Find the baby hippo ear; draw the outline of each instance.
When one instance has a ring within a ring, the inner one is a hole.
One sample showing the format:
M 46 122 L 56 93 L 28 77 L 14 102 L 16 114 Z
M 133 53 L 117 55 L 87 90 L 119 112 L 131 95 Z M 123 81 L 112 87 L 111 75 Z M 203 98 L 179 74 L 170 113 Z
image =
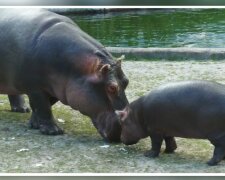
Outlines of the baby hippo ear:
M 125 109 L 121 111 L 117 110 L 115 112 L 119 119 L 123 122 L 128 116 L 128 111 Z

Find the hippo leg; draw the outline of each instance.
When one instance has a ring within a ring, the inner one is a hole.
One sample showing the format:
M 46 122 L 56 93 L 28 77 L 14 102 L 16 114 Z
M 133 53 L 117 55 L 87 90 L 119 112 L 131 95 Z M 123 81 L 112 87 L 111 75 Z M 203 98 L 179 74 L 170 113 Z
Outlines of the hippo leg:
M 217 165 L 222 159 L 223 161 L 223 159 L 225 155 L 225 147 L 217 146 L 215 146 L 213 156 L 207 163 L 208 165 L 212 166 Z
M 40 129 L 40 130 L 42 134 L 53 135 L 63 134 L 63 130 L 58 127 L 54 121 L 54 118 L 51 109 L 51 105 L 55 103 L 57 99 L 49 97 L 46 93 L 33 93 L 29 95 L 30 105 L 32 109 L 32 114 L 31 118 L 29 122 L 30 127 L 36 129 Z
M 225 135 L 224 135 L 220 136 L 221 137 L 214 139 L 216 138 L 210 139 L 209 137 L 209 141 L 213 144 L 215 148 L 214 147 L 213 157 L 206 163 L 211 166 L 216 165 L 222 160 L 224 159 L 225 155 Z
M 8 95 L 9 100 L 11 108 L 11 111 L 14 112 L 19 112 L 23 113 L 30 112 L 30 110 L 27 106 L 26 108 L 25 101 L 23 95 Z
M 166 148 L 164 152 L 167 153 L 173 153 L 176 148 L 177 150 L 177 145 L 174 137 L 169 136 L 165 136 L 167 137 L 164 137 Z
M 161 146 L 163 141 L 163 137 L 160 135 L 155 134 L 151 134 L 150 136 L 151 140 L 151 144 L 152 146 L 151 150 L 148 151 L 144 153 L 144 156 L 152 158 L 158 157 L 160 152 Z

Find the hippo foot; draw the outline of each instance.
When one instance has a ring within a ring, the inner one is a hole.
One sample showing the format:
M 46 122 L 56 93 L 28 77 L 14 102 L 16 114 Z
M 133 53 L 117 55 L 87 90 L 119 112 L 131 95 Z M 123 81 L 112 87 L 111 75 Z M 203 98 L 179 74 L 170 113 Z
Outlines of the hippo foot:
M 174 153 L 175 149 L 165 149 L 164 153 L 169 154 L 170 154 Z
M 165 151 L 163 152 L 169 154 L 175 153 L 173 152 L 177 149 L 177 145 L 176 144 L 170 147 L 166 147 Z
M 224 156 L 221 156 L 220 154 L 215 156 L 214 156 L 206 163 L 210 166 L 214 166 L 218 164 L 222 159 L 223 161 Z
M 52 125 L 40 125 L 40 131 L 42 134 L 49 135 L 60 135 L 64 133 L 64 131 L 55 124 L 50 124 Z
M 62 129 L 57 126 L 54 122 L 55 121 L 49 120 L 48 123 L 49 121 L 51 122 L 47 124 L 41 124 L 39 119 L 36 115 L 32 114 L 32 115 L 31 119 L 30 119 L 28 124 L 30 128 L 35 129 L 40 129 L 40 131 L 42 134 L 49 135 L 59 135 L 64 133 Z
M 177 145 L 174 137 L 168 136 L 166 137 L 164 137 L 166 148 L 164 152 L 165 153 L 175 153 L 173 152 L 177 149 Z
M 220 153 L 218 153 L 219 150 L 215 149 L 217 150 L 215 150 L 217 153 L 218 154 L 214 153 L 214 156 L 206 163 L 210 166 L 214 166 L 218 164 L 221 160 L 223 160 L 225 155 L 224 152 Z
M 152 150 L 148 150 L 150 151 L 146 151 L 144 154 L 145 157 L 154 158 L 158 157 L 159 156 L 159 152 Z
M 29 128 L 34 129 L 39 129 L 40 128 L 40 124 L 38 118 L 37 119 L 33 113 L 32 114 L 32 115 L 28 123 Z
M 210 166 L 214 166 L 218 164 L 218 161 L 213 158 L 206 163 Z
M 21 107 L 17 106 L 19 107 L 16 106 L 12 106 L 14 107 L 11 107 L 11 111 L 14 112 L 25 113 L 29 113 L 30 111 L 30 109 L 29 108 L 25 106 Z
M 214 142 L 213 143 L 215 147 L 213 154 L 213 157 L 206 163 L 210 166 L 214 166 L 218 164 L 225 156 L 225 148 L 223 144 L 223 146 L 219 145 L 218 144 L 224 141 L 221 141 L 224 140 L 224 138 L 222 138 L 222 140 L 220 141 L 218 140 Z

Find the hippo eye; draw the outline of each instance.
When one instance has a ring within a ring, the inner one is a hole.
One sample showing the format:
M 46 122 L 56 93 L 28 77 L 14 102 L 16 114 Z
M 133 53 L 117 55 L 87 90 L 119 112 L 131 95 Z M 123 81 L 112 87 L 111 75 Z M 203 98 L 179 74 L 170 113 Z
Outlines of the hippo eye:
M 115 94 L 117 91 L 118 86 L 114 84 L 110 85 L 109 85 L 107 89 L 109 93 Z

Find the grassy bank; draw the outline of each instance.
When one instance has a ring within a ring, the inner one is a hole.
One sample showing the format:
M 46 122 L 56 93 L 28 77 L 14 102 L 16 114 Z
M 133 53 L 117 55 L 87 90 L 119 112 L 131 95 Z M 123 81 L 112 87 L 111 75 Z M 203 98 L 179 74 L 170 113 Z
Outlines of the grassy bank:
M 41 135 L 38 130 L 34 130 L 28 129 L 26 122 L 31 114 L 19 114 L 9 112 L 9 104 L 5 95 L 0 95 L 0 158 L 2 159 L 0 163 L 0 172 L 3 173 L 7 172 L 12 173 L 19 172 L 36 172 L 55 173 L 59 172 L 76 173 L 115 173 L 119 172 L 142 173 L 200 173 L 209 172 L 214 173 L 221 172 L 225 172 L 225 160 L 215 167 L 209 167 L 204 163 L 211 157 L 213 148 L 207 140 L 198 140 L 177 138 L 178 148 L 174 154 L 161 154 L 159 158 L 153 159 L 149 159 L 143 156 L 143 153 L 150 148 L 150 142 L 149 137 L 132 146 L 126 146 L 122 144 L 108 144 L 104 142 L 97 132 L 88 118 L 75 111 L 70 108 L 58 103 L 53 107 L 55 118 L 58 119 L 58 124 L 65 129 L 66 134 L 59 136 L 49 136 Z M 225 84 L 225 61 L 175 61 L 171 62 L 167 61 L 153 61 L 149 62 L 139 61 L 137 62 L 127 61 L 122 64 L 124 70 L 130 80 L 130 83 L 126 92 L 129 100 L 132 101 L 159 85 L 170 81 L 197 79 L 214 80 Z

